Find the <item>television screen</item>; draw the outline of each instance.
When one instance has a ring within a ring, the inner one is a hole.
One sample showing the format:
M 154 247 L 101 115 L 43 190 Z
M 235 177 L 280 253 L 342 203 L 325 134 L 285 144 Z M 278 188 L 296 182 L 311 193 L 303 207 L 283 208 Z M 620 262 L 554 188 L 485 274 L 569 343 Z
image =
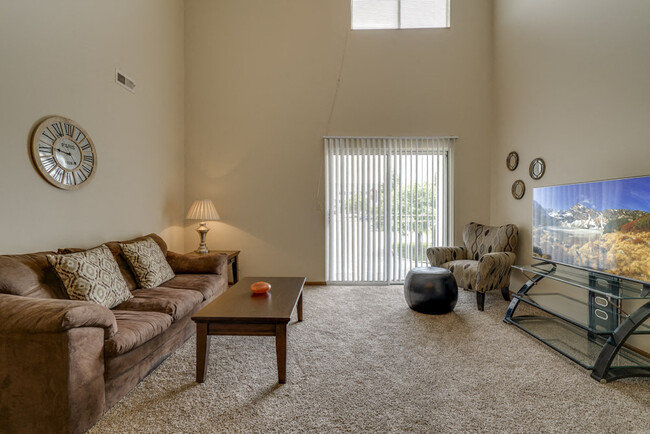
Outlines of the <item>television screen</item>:
M 533 188 L 533 256 L 548 261 L 601 272 L 643 282 L 650 282 L 650 176 L 535 188 Z

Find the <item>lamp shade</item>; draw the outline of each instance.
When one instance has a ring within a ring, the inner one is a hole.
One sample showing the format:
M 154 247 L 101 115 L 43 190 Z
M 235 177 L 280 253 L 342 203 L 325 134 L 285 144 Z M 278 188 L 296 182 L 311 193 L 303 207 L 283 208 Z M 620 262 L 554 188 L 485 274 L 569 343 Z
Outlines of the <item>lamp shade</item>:
M 220 220 L 220 217 L 212 201 L 210 200 L 195 200 L 191 206 L 186 216 L 186 219 L 195 220 L 205 221 L 209 221 Z

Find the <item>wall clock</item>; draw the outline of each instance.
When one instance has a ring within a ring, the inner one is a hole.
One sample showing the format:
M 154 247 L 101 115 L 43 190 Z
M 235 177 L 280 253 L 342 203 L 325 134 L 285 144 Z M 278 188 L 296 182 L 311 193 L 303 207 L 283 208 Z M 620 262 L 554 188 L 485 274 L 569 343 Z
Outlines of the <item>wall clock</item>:
M 86 184 L 94 176 L 97 165 L 97 158 L 94 145 L 86 130 L 74 121 L 63 117 L 55 116 L 44 120 L 35 130 L 31 145 L 32 158 L 36 167 L 45 180 L 59 188 L 69 190 L 75 190 Z

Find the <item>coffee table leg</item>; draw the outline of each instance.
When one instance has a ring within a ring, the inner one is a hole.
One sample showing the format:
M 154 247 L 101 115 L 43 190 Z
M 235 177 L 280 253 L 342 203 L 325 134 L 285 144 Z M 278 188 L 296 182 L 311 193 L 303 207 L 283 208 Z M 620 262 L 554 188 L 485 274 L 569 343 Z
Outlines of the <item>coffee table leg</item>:
M 197 323 L 196 353 L 196 382 L 200 383 L 204 382 L 205 374 L 207 370 L 209 351 L 210 336 L 207 334 L 208 328 L 208 323 Z
M 276 324 L 276 349 L 278 372 L 279 383 L 282 384 L 286 383 L 286 324 Z
M 297 309 L 298 321 L 302 321 L 303 319 L 303 296 L 302 291 L 301 293 L 298 300 Z

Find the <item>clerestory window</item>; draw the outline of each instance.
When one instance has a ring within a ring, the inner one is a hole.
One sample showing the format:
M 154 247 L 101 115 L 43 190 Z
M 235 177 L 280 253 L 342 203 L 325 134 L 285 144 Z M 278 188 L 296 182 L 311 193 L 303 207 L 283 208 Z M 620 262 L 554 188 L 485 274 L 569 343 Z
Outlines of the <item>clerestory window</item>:
M 352 29 L 405 29 L 428 28 L 450 28 L 449 9 L 449 0 L 351 0 L 352 18 Z

